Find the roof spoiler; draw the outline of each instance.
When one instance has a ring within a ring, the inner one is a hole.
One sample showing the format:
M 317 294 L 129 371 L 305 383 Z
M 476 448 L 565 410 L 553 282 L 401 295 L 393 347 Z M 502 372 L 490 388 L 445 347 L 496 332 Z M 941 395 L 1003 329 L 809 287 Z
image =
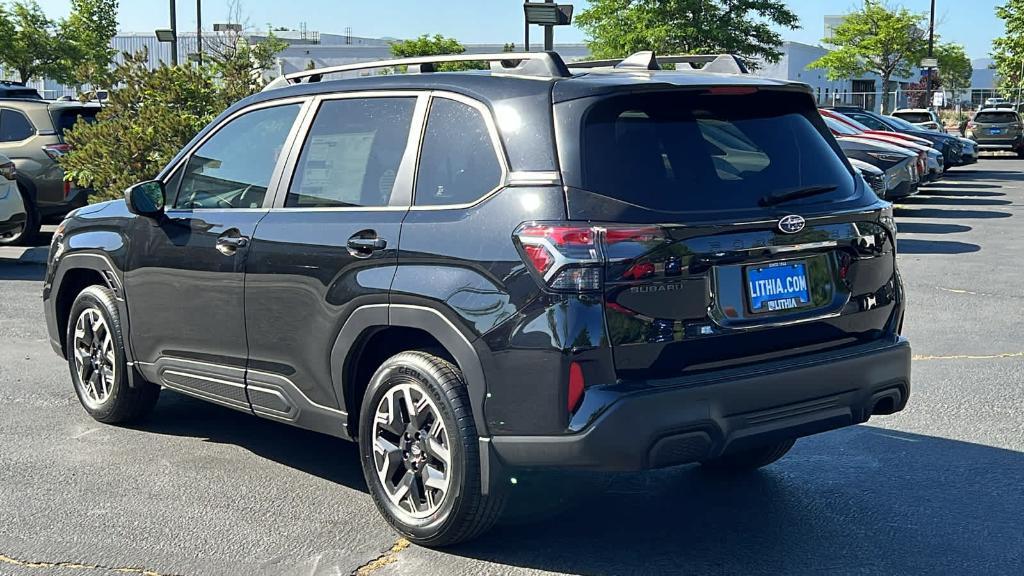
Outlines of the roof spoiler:
M 486 62 L 490 64 L 491 73 L 495 73 L 545 78 L 570 78 L 571 73 L 560 56 L 554 52 L 509 52 L 493 54 L 465 54 L 428 56 L 364 62 L 314 69 L 289 74 L 279 77 L 268 84 L 264 90 L 302 83 L 304 80 L 309 83 L 322 81 L 324 75 L 403 66 L 407 67 L 406 73 L 430 73 L 438 71 L 440 64 L 459 62 Z

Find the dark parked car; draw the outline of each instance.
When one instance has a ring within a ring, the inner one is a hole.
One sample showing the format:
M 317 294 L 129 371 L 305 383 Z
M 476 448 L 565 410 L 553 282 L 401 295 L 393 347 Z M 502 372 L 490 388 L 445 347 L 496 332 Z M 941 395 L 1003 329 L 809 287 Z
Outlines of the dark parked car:
M 78 121 L 94 121 L 101 105 L 49 101 L 31 97 L 5 97 L 0 91 L 0 152 L 10 158 L 16 165 L 18 186 L 27 214 L 26 222 L 19 230 L 0 238 L 0 245 L 29 243 L 37 233 L 41 224 L 60 221 L 71 210 L 86 204 L 89 191 L 64 180 L 64 171 L 57 161 L 70 149 L 64 140 L 64 133 Z
M 125 199 L 76 210 L 55 233 L 43 293 L 52 347 L 68 361 L 73 388 L 88 413 L 101 422 L 125 422 L 151 411 L 162 386 L 271 420 L 357 441 L 370 494 L 389 523 L 412 541 L 437 547 L 475 537 L 494 523 L 521 470 L 641 470 L 695 462 L 720 470 L 754 469 L 783 457 L 797 438 L 903 410 L 910 391 L 910 346 L 902 336 L 905 293 L 897 268 L 892 205 L 879 199 L 850 166 L 818 114 L 808 86 L 750 76 L 733 57 L 719 57 L 701 69 L 662 71 L 651 53 L 569 69 L 555 53 L 505 53 L 364 63 L 297 73 L 228 109 L 179 153 L 156 180 L 130 188 Z M 320 81 L 325 75 L 401 65 L 417 72 Z M 489 61 L 490 72 L 431 73 L 440 62 Z M 682 67 L 707 58 L 672 57 Z
M 963 151 L 963 146 L 957 137 L 923 129 L 901 119 L 882 115 L 856 107 L 832 107 L 831 109 L 855 120 L 874 130 L 900 133 L 928 140 L 944 155 L 944 165 L 948 168 L 964 164 Z

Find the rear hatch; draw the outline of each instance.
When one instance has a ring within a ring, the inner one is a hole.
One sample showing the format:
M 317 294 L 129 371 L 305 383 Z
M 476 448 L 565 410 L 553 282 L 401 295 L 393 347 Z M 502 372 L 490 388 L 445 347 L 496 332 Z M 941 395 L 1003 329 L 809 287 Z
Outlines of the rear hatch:
M 569 220 L 589 223 L 595 232 L 603 275 L 602 292 L 608 335 L 618 375 L 623 378 L 658 378 L 746 364 L 866 342 L 896 329 L 900 313 L 891 212 L 847 165 L 807 93 L 790 89 L 740 88 L 734 87 L 645 92 L 588 98 L 556 105 L 556 120 Z
M 1011 141 L 1021 136 L 1021 121 L 1017 113 L 1010 111 L 991 111 L 989 112 L 979 112 L 975 117 L 971 127 L 976 138 L 983 141 Z
M 94 105 L 85 104 L 81 105 L 59 103 L 50 105 L 49 110 L 50 116 L 57 134 L 61 142 L 64 142 L 65 132 L 69 130 L 76 124 L 81 121 L 92 123 L 96 121 L 96 117 L 101 108 L 99 105 Z

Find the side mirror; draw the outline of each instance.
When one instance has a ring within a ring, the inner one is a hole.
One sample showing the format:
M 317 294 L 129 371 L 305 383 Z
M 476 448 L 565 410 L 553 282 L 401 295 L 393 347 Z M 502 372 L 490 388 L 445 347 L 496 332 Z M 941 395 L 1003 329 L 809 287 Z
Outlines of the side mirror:
M 130 212 L 140 216 L 154 218 L 163 214 L 165 206 L 165 191 L 162 183 L 154 180 L 140 183 L 128 188 L 125 194 L 127 206 Z

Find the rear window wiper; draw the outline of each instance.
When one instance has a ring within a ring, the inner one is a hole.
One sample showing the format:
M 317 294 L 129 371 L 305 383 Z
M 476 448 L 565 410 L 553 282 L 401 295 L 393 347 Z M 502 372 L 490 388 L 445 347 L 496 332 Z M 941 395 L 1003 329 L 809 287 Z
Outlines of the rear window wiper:
M 769 206 L 785 202 L 796 199 L 807 197 L 836 190 L 839 187 L 835 185 L 823 185 L 779 190 L 762 197 L 759 201 L 760 206 Z

